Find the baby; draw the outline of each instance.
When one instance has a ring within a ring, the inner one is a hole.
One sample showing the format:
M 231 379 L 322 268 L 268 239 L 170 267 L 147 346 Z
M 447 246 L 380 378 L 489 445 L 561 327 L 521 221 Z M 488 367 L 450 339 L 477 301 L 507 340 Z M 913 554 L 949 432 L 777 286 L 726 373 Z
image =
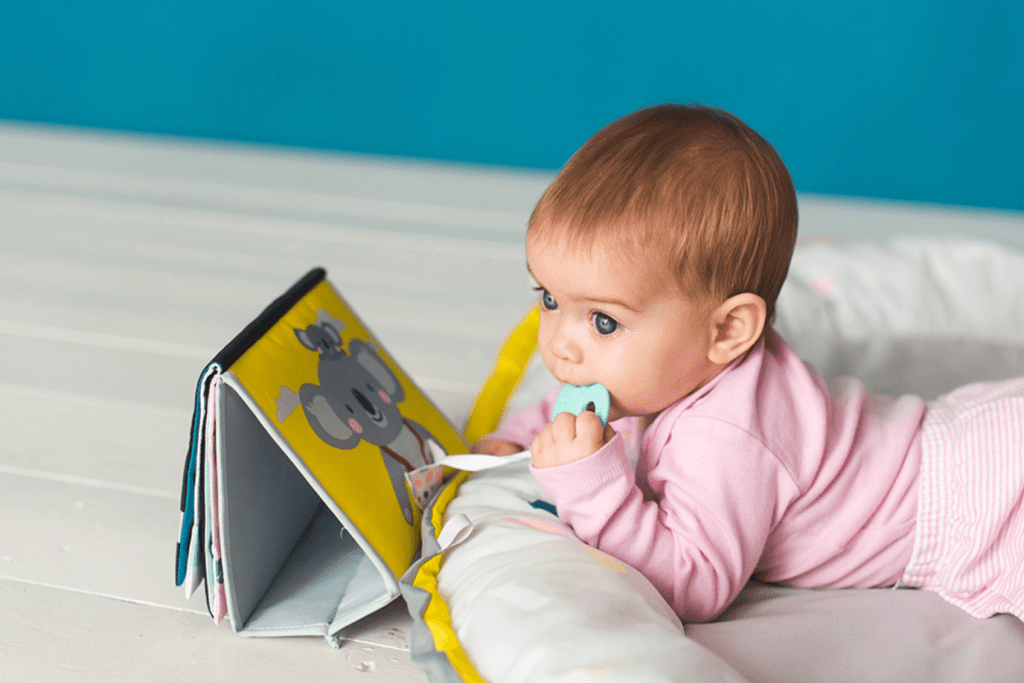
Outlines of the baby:
M 561 413 L 549 422 L 557 389 L 474 445 L 475 452 L 503 455 L 531 448 L 533 475 L 580 539 L 637 568 L 652 582 L 684 621 L 712 620 L 728 606 L 750 578 L 802 587 L 914 586 L 932 590 L 977 617 L 1007 612 L 1024 617 L 1024 379 L 968 386 L 928 404 L 918 397 L 874 397 L 853 378 L 826 383 L 771 328 L 775 301 L 786 276 L 797 234 L 797 201 L 790 176 L 773 147 L 733 115 L 704 106 L 662 105 L 630 114 L 599 131 L 568 162 L 534 208 L 527 235 L 527 259 L 540 299 L 539 347 L 546 366 L 559 382 L 581 385 L 599 382 L 609 390 L 612 404 L 606 428 L 593 412 Z M 625 442 L 638 441 L 639 460 L 633 473 Z

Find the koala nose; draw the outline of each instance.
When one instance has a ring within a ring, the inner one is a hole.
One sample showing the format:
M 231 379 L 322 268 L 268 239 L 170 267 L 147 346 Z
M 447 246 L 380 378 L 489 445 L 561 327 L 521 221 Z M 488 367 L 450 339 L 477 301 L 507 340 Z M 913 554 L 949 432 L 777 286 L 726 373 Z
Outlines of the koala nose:
M 374 405 L 362 394 L 357 390 L 353 388 L 352 394 L 366 412 L 372 416 L 376 415 L 378 411 Z

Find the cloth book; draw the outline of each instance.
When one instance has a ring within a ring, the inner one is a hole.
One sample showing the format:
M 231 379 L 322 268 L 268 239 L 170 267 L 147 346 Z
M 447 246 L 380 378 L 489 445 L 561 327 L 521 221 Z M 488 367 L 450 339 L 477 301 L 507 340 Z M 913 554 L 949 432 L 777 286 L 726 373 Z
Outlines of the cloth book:
M 414 561 L 419 548 L 421 512 L 409 478 L 438 469 L 446 454 L 466 452 L 466 443 L 451 424 L 391 358 L 328 281 L 324 269 L 314 269 L 268 307 L 208 364 L 199 379 L 181 497 L 181 529 L 176 558 L 176 582 L 190 597 L 204 582 L 208 608 L 217 623 L 227 615 L 235 631 L 250 636 L 321 635 L 334 645 L 340 629 L 386 605 L 400 595 L 399 578 Z

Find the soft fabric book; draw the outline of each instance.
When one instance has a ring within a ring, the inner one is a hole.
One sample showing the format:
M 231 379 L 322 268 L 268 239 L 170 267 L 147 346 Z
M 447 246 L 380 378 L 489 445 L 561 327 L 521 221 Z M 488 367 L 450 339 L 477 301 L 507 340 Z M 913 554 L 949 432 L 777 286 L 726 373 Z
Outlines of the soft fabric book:
M 457 431 L 385 351 L 325 277 L 325 271 L 316 268 L 275 301 L 208 364 L 199 381 L 181 497 L 181 530 L 176 559 L 176 581 L 190 596 L 205 581 L 208 608 L 217 623 L 227 615 L 235 631 L 247 636 L 322 635 L 334 644 L 339 630 L 400 596 L 399 578 L 415 560 L 419 545 L 420 510 L 406 476 L 467 447 Z

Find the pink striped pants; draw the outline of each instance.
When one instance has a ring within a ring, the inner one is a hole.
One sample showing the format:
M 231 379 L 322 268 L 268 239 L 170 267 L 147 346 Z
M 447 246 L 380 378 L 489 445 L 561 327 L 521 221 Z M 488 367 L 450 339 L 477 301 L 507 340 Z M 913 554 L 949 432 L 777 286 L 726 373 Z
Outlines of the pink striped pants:
M 900 584 L 932 591 L 976 617 L 986 617 L 999 613 L 1011 613 L 1024 620 L 1024 431 L 1024 377 L 1003 382 L 974 384 L 962 387 L 930 403 L 923 424 L 918 518 L 913 552 Z

